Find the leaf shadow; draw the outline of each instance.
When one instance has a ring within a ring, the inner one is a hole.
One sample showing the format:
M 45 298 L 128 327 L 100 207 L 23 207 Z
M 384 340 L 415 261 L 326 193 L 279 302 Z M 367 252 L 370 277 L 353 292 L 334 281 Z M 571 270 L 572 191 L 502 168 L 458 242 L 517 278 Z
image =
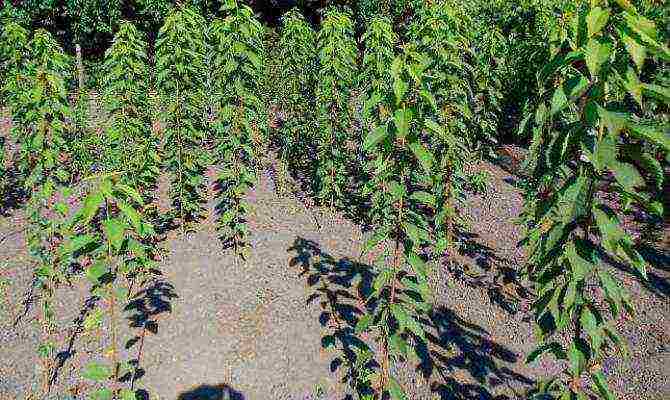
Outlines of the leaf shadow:
M 462 318 L 451 309 L 445 306 L 437 306 L 430 314 L 428 319 L 423 321 L 428 331 L 427 346 L 418 350 L 421 360 L 419 368 L 425 379 L 432 380 L 431 390 L 443 400 L 479 400 L 483 399 L 498 400 L 521 399 L 521 395 L 509 383 L 518 383 L 529 386 L 534 384 L 533 380 L 518 373 L 503 364 L 513 363 L 518 360 L 518 354 L 491 339 L 489 333 L 481 327 Z M 506 387 L 513 397 L 501 394 L 495 395 L 488 389 L 502 386 Z M 465 372 L 470 378 L 471 382 L 461 382 L 454 377 L 454 372 L 458 370 Z M 434 380 L 434 376 L 438 376 L 439 380 Z
M 364 299 L 368 297 L 374 276 L 371 266 L 355 262 L 347 258 L 337 259 L 322 250 L 319 244 L 313 241 L 298 237 L 287 251 L 297 253 L 289 262 L 290 267 L 300 267 L 300 276 L 305 278 L 311 291 L 306 300 L 307 306 L 317 302 L 321 310 L 319 321 L 326 333 L 320 338 L 323 349 L 336 348 L 340 353 L 332 359 L 330 365 L 330 372 L 342 371 L 342 383 L 355 383 L 357 376 L 356 367 L 359 352 L 370 351 L 369 345 L 355 334 L 355 326 L 367 307 Z
M 131 328 L 135 328 L 140 331 L 125 343 L 125 349 L 129 351 L 137 345 L 137 352 L 135 357 L 129 360 L 131 371 L 120 379 L 123 382 L 129 382 L 132 390 L 136 381 L 144 376 L 145 370 L 141 367 L 141 363 L 145 339 L 148 332 L 154 335 L 158 333 L 159 326 L 158 322 L 162 314 L 168 313 L 172 313 L 172 301 L 179 297 L 173 285 L 168 281 L 162 278 L 157 277 L 153 277 L 149 283 L 142 289 L 133 295 L 123 310 L 129 314 L 127 318 Z
M 458 263 L 449 258 L 443 260 L 449 272 L 457 279 L 470 287 L 484 289 L 492 303 L 497 305 L 509 314 L 515 314 L 518 310 L 521 301 L 530 297 L 531 293 L 521 280 L 517 269 L 510 260 L 497 255 L 495 249 L 483 244 L 478 241 L 479 236 L 475 233 L 465 232 L 458 232 L 459 240 L 461 244 L 458 250 L 459 255 L 471 260 L 484 273 L 479 273 L 470 269 L 469 262 L 463 263 Z

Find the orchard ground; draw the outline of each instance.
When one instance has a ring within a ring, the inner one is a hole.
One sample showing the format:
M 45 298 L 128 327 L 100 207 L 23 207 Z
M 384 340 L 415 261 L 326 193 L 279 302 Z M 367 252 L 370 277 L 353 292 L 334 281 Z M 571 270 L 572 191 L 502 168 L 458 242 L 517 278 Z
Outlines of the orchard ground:
M 249 217 L 251 252 L 247 261 L 242 261 L 229 250 L 223 250 L 214 228 L 212 185 L 209 194 L 208 215 L 194 233 L 169 232 L 162 244 L 165 250 L 160 262 L 162 273 L 140 290 L 125 313 L 123 341 L 145 339 L 135 386 L 150 399 L 224 399 L 271 400 L 342 399 L 348 390 L 340 380 L 347 366 L 335 360 L 343 354 L 338 348 L 327 348 L 334 331 L 345 337 L 362 301 L 357 296 L 353 271 L 366 272 L 373 260 L 358 257 L 367 233 L 340 214 L 307 206 L 293 195 L 277 196 L 272 176 L 265 172 L 249 195 L 253 210 Z M 547 358 L 528 366 L 523 359 L 536 346 L 526 284 L 518 275 L 525 257 L 518 245 L 522 231 L 513 222 L 522 207 L 521 191 L 513 185 L 517 178 L 496 165 L 484 161 L 474 168 L 491 173 L 484 195 L 468 193 L 465 212 L 470 222 L 464 252 L 435 270 L 435 314 L 427 321 L 430 343 L 422 359 L 408 361 L 399 372 L 411 399 L 520 399 L 536 379 L 560 368 Z M 625 318 L 616 322 L 631 351 L 629 358 L 607 358 L 602 366 L 615 393 L 623 400 L 667 400 L 670 396 L 670 271 L 666 229 L 664 242 L 646 253 L 654 255 L 649 284 L 643 285 L 629 275 L 614 269 L 630 291 L 638 314 L 633 321 Z M 31 262 L 24 242 L 25 219 L 22 210 L 11 210 L 0 222 L 0 273 L 6 282 L 0 324 L 0 400 L 22 398 L 30 389 L 39 387 L 41 372 L 36 351 L 40 339 L 34 293 L 31 289 Z M 52 393 L 85 393 L 89 383 L 81 377 L 81 369 L 89 359 L 104 357 L 106 347 L 100 345 L 96 333 L 82 329 L 82 316 L 92 310 L 88 284 L 82 279 L 56 292 L 60 332 L 57 343 L 59 364 Z M 131 325 L 142 319 L 152 321 L 144 335 Z M 340 327 L 328 315 L 335 310 Z M 133 346 L 128 358 L 136 358 L 137 346 Z

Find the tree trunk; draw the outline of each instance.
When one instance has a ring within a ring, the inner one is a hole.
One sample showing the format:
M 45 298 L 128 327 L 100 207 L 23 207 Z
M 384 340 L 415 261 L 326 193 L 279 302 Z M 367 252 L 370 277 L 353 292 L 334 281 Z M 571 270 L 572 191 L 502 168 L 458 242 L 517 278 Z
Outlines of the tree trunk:
M 78 89 L 80 93 L 84 90 L 84 71 L 82 55 L 81 46 L 78 42 L 75 46 L 76 55 L 76 59 L 78 78 Z

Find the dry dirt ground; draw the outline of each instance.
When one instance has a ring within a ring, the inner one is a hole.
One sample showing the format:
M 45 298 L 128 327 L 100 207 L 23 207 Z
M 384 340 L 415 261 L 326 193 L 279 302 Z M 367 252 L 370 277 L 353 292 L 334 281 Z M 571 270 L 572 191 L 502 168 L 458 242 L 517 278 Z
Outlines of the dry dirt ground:
M 140 366 L 142 371 L 135 383 L 150 399 L 226 399 L 273 400 L 342 399 L 348 389 L 338 378 L 347 368 L 338 362 L 340 341 L 335 348 L 323 349 L 329 334 L 345 339 L 348 329 L 325 320 L 324 313 L 338 313 L 342 325 L 356 315 L 357 298 L 346 299 L 356 282 L 353 271 L 364 277 L 371 260 L 358 258 L 365 235 L 357 225 L 327 211 L 309 210 L 292 196 L 277 197 L 271 177 L 264 175 L 249 197 L 254 207 L 249 218 L 252 250 L 248 261 L 241 261 L 229 251 L 223 251 L 209 216 L 195 233 L 182 236 L 173 231 L 163 243 L 166 252 L 161 262 L 162 275 L 148 283 L 137 295 L 130 310 L 124 312 L 122 342 L 142 334 L 130 325 L 143 318 L 152 321 L 145 335 Z M 407 362 L 398 372 L 413 399 L 452 399 L 456 400 L 517 399 L 534 381 L 559 367 L 548 359 L 529 366 L 523 360 L 535 344 L 527 299 L 514 299 L 525 292 L 515 275 L 525 255 L 516 245 L 522 232 L 512 222 L 520 210 L 521 198 L 513 177 L 495 165 L 484 163 L 479 168 L 489 170 L 491 177 L 484 195 L 468 194 L 465 211 L 471 221 L 464 253 L 457 266 L 437 268 L 435 287 L 435 312 L 429 322 L 432 342 L 426 351 L 431 357 Z M 635 321 L 619 320 L 620 331 L 631 346 L 629 359 L 606 359 L 603 367 L 619 399 L 662 400 L 670 399 L 670 303 L 668 253 L 656 256 L 660 261 L 650 270 L 651 283 L 643 285 L 624 273 L 618 274 L 631 292 L 638 311 Z M 41 369 L 35 352 L 39 341 L 35 307 L 30 302 L 31 265 L 23 237 L 24 219 L 21 211 L 14 210 L 0 221 L 0 275 L 8 281 L 0 321 L 0 399 L 24 398 L 29 390 L 39 388 Z M 74 282 L 56 293 L 60 332 L 57 343 L 61 365 L 55 378 L 54 391 L 71 392 L 84 391 L 89 383 L 80 377 L 80 370 L 88 360 L 103 357 L 108 343 L 99 344 L 99 337 L 106 337 L 109 321 L 105 320 L 103 331 L 88 332 L 76 328 L 92 306 L 86 283 Z M 135 359 L 138 347 L 136 342 L 125 355 Z

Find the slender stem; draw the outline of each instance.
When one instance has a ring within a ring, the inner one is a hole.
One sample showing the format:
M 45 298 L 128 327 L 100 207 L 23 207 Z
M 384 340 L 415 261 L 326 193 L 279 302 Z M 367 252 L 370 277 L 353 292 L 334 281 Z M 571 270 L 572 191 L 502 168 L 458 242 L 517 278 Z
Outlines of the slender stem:
M 177 174 L 178 180 L 179 200 L 180 202 L 179 207 L 181 230 L 182 236 L 185 232 L 184 207 L 184 198 L 183 175 L 183 163 L 182 134 L 180 122 L 182 122 L 178 111 L 175 118 L 175 135 L 177 139 L 177 159 L 178 169 Z M 179 84 L 180 79 L 176 79 L 177 88 L 176 89 L 177 98 L 180 103 L 181 96 Z M 177 107 L 180 111 L 181 108 Z
M 115 309 L 116 307 L 116 300 L 114 290 L 114 284 L 117 272 L 116 267 L 112 273 L 113 278 L 108 287 L 110 313 L 111 335 L 111 355 L 113 372 L 112 381 L 113 390 L 114 388 L 115 390 L 118 379 L 118 366 L 117 343 L 117 325 Z M 112 252 L 111 243 L 107 242 L 107 262 L 111 267 L 112 261 Z M 105 208 L 106 218 L 109 219 L 110 215 L 109 202 L 105 199 Z
M 396 232 L 394 253 L 393 260 L 393 269 L 391 281 L 391 288 L 390 301 L 389 305 L 393 305 L 395 302 L 397 287 L 397 281 L 396 276 L 401 264 L 402 257 L 401 246 L 401 242 L 403 235 L 401 228 L 404 215 L 404 202 L 402 197 L 398 204 L 398 211 L 396 225 Z M 390 361 L 388 347 L 388 333 L 384 331 L 382 346 L 382 376 L 380 384 L 381 387 L 379 393 L 381 399 L 385 388 L 390 380 Z M 404 183 L 404 177 L 401 175 L 401 183 Z

